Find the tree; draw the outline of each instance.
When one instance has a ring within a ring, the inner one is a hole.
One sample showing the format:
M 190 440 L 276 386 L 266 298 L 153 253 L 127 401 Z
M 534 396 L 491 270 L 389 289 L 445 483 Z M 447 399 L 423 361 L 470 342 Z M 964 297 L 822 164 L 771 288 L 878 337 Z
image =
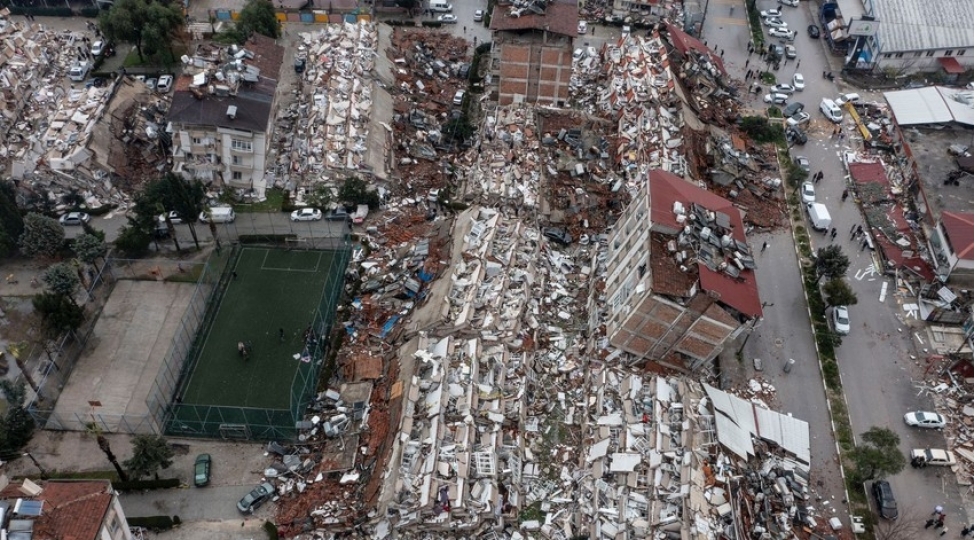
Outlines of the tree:
M 0 257 L 12 254 L 18 245 L 18 241 L 24 229 L 24 221 L 16 202 L 16 193 L 13 184 L 8 181 L 2 181 L 0 185 Z
M 144 60 L 147 53 L 154 54 L 164 46 L 168 48 L 171 41 L 175 38 L 183 24 L 184 19 L 177 2 L 164 2 L 152 0 L 116 0 L 110 9 L 99 16 L 99 26 L 107 41 L 126 42 L 134 45 L 140 60 Z
M 828 306 L 849 306 L 858 303 L 858 298 L 856 294 L 845 280 L 841 278 L 834 278 L 827 282 L 823 287 L 823 291 L 826 297 L 826 302 Z
M 108 440 L 103 435 L 99 434 L 96 438 L 99 448 L 105 453 L 106 457 L 113 466 L 118 474 L 119 480 L 125 482 L 129 481 L 129 477 L 119 464 L 116 457 L 112 451 Z
M 141 193 L 137 196 L 134 211 L 136 215 L 135 223 L 147 232 L 154 231 L 158 220 L 158 216 L 163 215 L 170 233 L 174 231 L 168 212 L 175 212 L 180 219 L 188 225 L 196 247 L 200 249 L 199 241 L 194 224 L 197 217 L 205 208 L 206 190 L 199 180 L 189 181 L 176 174 L 168 173 L 163 176 L 147 183 Z M 173 233 L 174 241 L 178 252 L 180 247 Z
M 875 540 L 914 540 L 920 532 L 921 529 L 919 525 L 926 519 L 925 515 L 909 507 L 906 509 L 902 506 L 900 510 L 898 519 L 894 520 L 883 519 L 875 522 L 872 531 Z
M 23 358 L 23 353 L 26 348 L 26 343 L 10 343 L 8 346 L 8 353 L 13 357 L 18 368 L 27 383 L 36 393 L 40 394 L 40 389 L 38 385 L 35 381 Z
M 0 418 L 0 458 L 7 459 L 19 455 L 21 450 L 31 438 L 35 426 L 33 418 L 24 407 L 26 399 L 26 389 L 24 383 L 16 384 L 9 380 L 3 378 L 0 382 L 0 390 L 3 394 L 8 404 L 7 409 Z
M 43 257 L 51 258 L 57 255 L 63 247 L 65 236 L 64 230 L 57 220 L 35 213 L 28 213 L 24 221 L 24 229 L 20 239 L 21 250 L 27 256 L 36 258 Z
M 107 252 L 107 248 L 103 240 L 96 235 L 88 234 L 84 234 L 77 237 L 73 242 L 73 248 L 79 259 L 85 263 L 91 265 L 98 259 L 104 256 Z
M 133 457 L 123 463 L 135 479 L 140 479 L 151 474 L 158 480 L 158 470 L 170 467 L 173 462 L 174 452 L 163 436 L 150 434 L 139 434 L 133 440 Z
M 320 183 L 315 185 L 312 189 L 305 194 L 305 202 L 310 206 L 325 210 L 328 208 L 332 201 L 333 196 L 332 189 L 330 186 Z
M 816 268 L 817 276 L 821 278 L 826 277 L 832 279 L 843 277 L 850 265 L 849 259 L 842 251 L 841 246 L 832 244 L 826 247 L 818 249 L 816 253 Z
M 59 263 L 51 266 L 44 272 L 41 279 L 47 287 L 52 293 L 64 296 L 73 301 L 74 296 L 78 289 L 80 282 L 76 269 L 70 263 Z
M 235 40 L 242 45 L 254 32 L 275 39 L 280 36 L 280 26 L 275 13 L 273 4 L 268 0 L 247 0 L 239 15 L 233 32 Z
M 150 234 L 130 223 L 120 229 L 119 234 L 114 243 L 115 247 L 127 256 L 135 258 L 140 257 L 147 252 L 151 241 Z
M 45 329 L 52 335 L 57 335 L 66 331 L 73 331 L 80 327 L 84 320 L 84 309 L 63 295 L 47 292 L 33 296 L 32 302 L 35 309 L 41 315 Z
M 848 454 L 854 463 L 856 477 L 860 483 L 897 474 L 905 467 L 906 461 L 898 447 L 900 440 L 898 435 L 889 428 L 873 427 L 861 434 L 862 443 L 858 445 Z
M 380 202 L 378 194 L 375 190 L 370 189 L 366 181 L 356 177 L 347 177 L 339 191 L 339 198 L 343 203 L 353 205 L 365 204 L 374 209 L 378 207 Z

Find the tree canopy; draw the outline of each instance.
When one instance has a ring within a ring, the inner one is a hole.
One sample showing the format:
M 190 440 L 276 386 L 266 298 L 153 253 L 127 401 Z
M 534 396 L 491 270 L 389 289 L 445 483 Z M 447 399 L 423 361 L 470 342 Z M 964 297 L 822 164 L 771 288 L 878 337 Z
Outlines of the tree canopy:
M 169 46 L 185 22 L 178 3 L 152 0 L 116 0 L 110 9 L 99 16 L 99 27 L 107 40 L 134 44 L 141 61 Z
M 849 259 L 842 251 L 841 246 L 832 243 L 831 245 L 818 249 L 816 253 L 816 269 L 818 277 L 825 277 L 831 279 L 840 278 L 844 276 L 850 265 Z
M 154 231 L 158 221 L 158 216 L 174 211 L 181 220 L 189 225 L 190 231 L 198 249 L 199 243 L 194 225 L 197 217 L 205 208 L 206 190 L 202 183 L 198 180 L 189 181 L 176 174 L 168 173 L 159 178 L 148 182 L 136 198 L 134 211 L 135 217 L 132 221 L 141 229 L 148 234 Z M 171 228 L 172 221 L 167 217 L 166 225 Z
M 24 221 L 24 229 L 20 239 L 21 252 L 30 257 L 53 257 L 57 255 L 64 245 L 65 233 L 63 227 L 54 219 L 35 213 L 28 213 Z
M 49 292 L 45 292 L 34 296 L 32 300 L 33 306 L 41 316 L 45 327 L 49 334 L 54 335 L 79 328 L 84 320 L 84 313 L 83 309 L 66 296 Z
M 80 279 L 76 270 L 70 263 L 59 263 L 51 266 L 43 273 L 42 280 L 46 286 L 52 293 L 62 295 L 71 298 L 77 291 L 80 284 Z
M 233 28 L 226 32 L 225 37 L 239 44 L 245 43 L 253 33 L 257 33 L 275 39 L 280 36 L 280 26 L 275 13 L 273 4 L 268 0 L 248 0 L 240 12 L 237 20 Z
M 835 278 L 827 282 L 823 287 L 823 291 L 826 297 L 826 303 L 830 306 L 849 306 L 858 303 L 858 298 L 856 294 L 845 280 L 840 278 Z
M 344 182 L 339 191 L 339 198 L 342 203 L 353 205 L 366 204 L 372 209 L 378 208 L 380 202 L 379 197 L 377 192 L 369 187 L 366 181 L 356 177 L 348 177 Z
M 79 259 L 88 264 L 93 264 L 99 258 L 104 256 L 107 252 L 107 248 L 103 240 L 97 236 L 92 234 L 84 234 L 75 238 L 72 246 Z
M 855 466 L 855 473 L 860 482 L 887 477 L 899 473 L 906 466 L 906 459 L 898 448 L 900 440 L 898 435 L 889 428 L 874 427 L 861 434 L 861 443 L 852 450 L 849 455 Z
M 4 378 L 0 382 L 0 390 L 8 403 L 7 409 L 0 417 L 0 458 L 7 459 L 20 454 L 20 450 L 29 441 L 34 429 L 34 420 L 24 406 L 26 395 L 26 388 L 23 382 L 16 384 Z
M 163 436 L 151 434 L 136 435 L 133 441 L 133 456 L 123 463 L 134 479 L 140 479 L 153 474 L 158 478 L 158 470 L 170 467 L 173 462 L 174 452 Z
M 16 202 L 16 196 L 15 189 L 12 183 L 4 180 L 0 185 L 0 256 L 6 256 L 12 254 L 16 249 L 20 237 L 24 229 L 24 221 Z

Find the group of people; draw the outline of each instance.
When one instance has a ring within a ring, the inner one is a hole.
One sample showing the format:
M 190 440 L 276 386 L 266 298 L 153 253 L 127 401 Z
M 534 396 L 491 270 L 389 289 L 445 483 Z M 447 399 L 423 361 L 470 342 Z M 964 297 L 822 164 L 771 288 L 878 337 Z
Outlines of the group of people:
M 929 518 L 925 523 L 924 529 L 934 528 L 937 529 L 941 529 L 939 536 L 944 536 L 948 531 L 945 522 L 946 515 L 945 514 L 944 509 L 941 505 L 937 505 Z M 969 525 L 960 530 L 960 536 L 963 538 L 967 536 L 972 535 L 975 530 L 975 526 Z

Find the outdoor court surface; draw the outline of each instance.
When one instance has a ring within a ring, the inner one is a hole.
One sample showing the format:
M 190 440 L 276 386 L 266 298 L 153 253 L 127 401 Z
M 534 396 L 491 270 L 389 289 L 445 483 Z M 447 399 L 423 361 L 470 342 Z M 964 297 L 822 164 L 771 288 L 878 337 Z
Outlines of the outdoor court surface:
M 334 253 L 325 251 L 292 251 L 262 248 L 244 248 L 234 266 L 237 278 L 231 278 L 221 300 L 182 398 L 183 405 L 210 405 L 281 409 L 290 409 L 290 389 L 300 361 L 294 357 L 303 351 L 305 330 L 311 325 L 324 293 Z M 238 342 L 251 342 L 251 352 L 245 360 L 238 351 Z M 279 338 L 279 327 L 285 330 L 284 342 Z

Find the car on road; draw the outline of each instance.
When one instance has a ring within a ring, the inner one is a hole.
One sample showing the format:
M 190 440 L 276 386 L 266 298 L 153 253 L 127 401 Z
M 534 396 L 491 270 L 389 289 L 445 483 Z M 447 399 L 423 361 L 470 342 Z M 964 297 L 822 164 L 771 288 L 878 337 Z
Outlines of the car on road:
M 155 92 L 157 88 L 158 80 L 157 78 L 153 77 L 151 78 L 147 78 L 144 82 L 150 92 Z
M 237 503 L 237 509 L 242 513 L 251 513 L 258 508 L 275 493 L 273 485 L 269 483 L 265 482 L 252 490 Z
M 799 0 L 778 0 L 779 4 L 788 6 L 793 7 L 798 7 L 799 3 Z
M 485 14 L 484 10 L 479 9 L 474 11 L 473 20 L 476 22 L 482 22 L 484 18 Z
M 784 57 L 785 52 L 783 46 L 776 44 L 768 45 L 770 52 L 780 59 Z
M 307 59 L 303 57 L 299 57 L 294 59 L 294 65 L 293 65 L 295 73 L 301 74 L 306 70 Z
M 916 460 L 923 466 L 933 465 L 934 466 L 954 466 L 957 462 L 955 455 L 950 451 L 942 449 L 929 449 L 913 449 L 910 456 L 913 464 Z
M 809 25 L 807 28 L 807 33 L 810 38 L 815 39 L 819 39 L 821 34 L 819 27 L 816 25 Z
M 74 82 L 81 82 L 86 79 L 91 68 L 91 65 L 87 62 L 80 62 L 71 66 L 68 73 L 68 78 Z
M 767 103 L 777 104 L 781 105 L 786 103 L 789 99 L 789 95 L 785 94 L 777 93 L 766 94 L 763 98 L 763 102 Z
M 776 18 L 781 17 L 782 13 L 781 8 L 774 8 L 770 9 L 761 11 L 761 15 L 763 18 L 776 17 Z
M 841 123 L 843 119 L 843 114 L 841 110 L 834 101 L 826 98 L 821 101 L 820 109 L 823 114 L 830 120 L 835 123 Z
M 351 216 L 345 208 L 340 206 L 334 209 L 325 216 L 327 220 L 334 221 L 351 221 Z
M 316 208 L 307 207 L 298 209 L 292 212 L 290 217 L 291 221 L 297 222 L 300 221 L 318 221 L 322 219 L 323 215 L 322 211 Z
M 201 454 L 196 457 L 194 465 L 194 485 L 197 487 L 202 487 L 209 484 L 211 476 L 211 468 L 212 460 L 210 454 Z
M 789 117 L 799 112 L 804 110 L 804 104 L 800 102 L 794 102 L 789 104 L 784 108 L 782 112 L 784 117 Z
M 796 91 L 803 91 L 805 87 L 804 76 L 800 73 L 795 73 L 792 80 L 792 85 Z
M 786 139 L 789 144 L 796 145 L 804 145 L 808 140 L 808 136 L 796 126 L 788 126 L 785 133 Z
M 831 317 L 830 316 L 834 332 L 841 335 L 848 335 L 851 330 L 851 324 L 848 309 L 846 306 L 836 306 L 832 308 Z
M 789 30 L 786 28 L 776 27 L 770 29 L 769 34 L 770 36 L 778 38 L 789 41 L 793 41 L 795 38 L 797 32 Z
M 889 483 L 885 480 L 878 480 L 873 483 L 872 490 L 878 509 L 879 514 L 886 519 L 892 520 L 897 519 L 898 515 L 897 504 L 892 490 Z
M 835 102 L 838 106 L 842 106 L 849 102 L 856 103 L 860 102 L 861 98 L 859 94 L 855 93 L 845 93 L 838 96 Z
M 70 212 L 59 217 L 59 223 L 63 226 L 80 226 L 90 221 L 90 215 L 84 212 Z
M 801 156 L 795 156 L 793 162 L 794 160 L 795 165 L 799 167 L 803 172 L 810 173 L 810 164 L 808 158 Z
M 561 245 L 566 246 L 570 245 L 572 242 L 572 236 L 564 229 L 553 227 L 548 227 L 543 230 L 543 235 L 547 238 Z
M 161 93 L 165 93 L 169 92 L 172 88 L 173 83 L 174 79 L 172 75 L 167 74 L 160 76 L 156 88 L 157 92 Z
M 801 188 L 801 199 L 804 204 L 813 203 L 816 199 L 815 189 L 812 182 L 807 181 L 802 183 Z
M 454 96 L 452 101 L 455 106 L 459 106 L 463 105 L 463 102 L 466 95 L 466 90 L 457 90 Z
M 792 45 L 785 45 L 785 57 L 788 59 L 797 59 L 797 49 Z
M 774 27 L 787 26 L 782 20 L 779 16 L 763 16 L 763 24 L 770 27 Z
M 587 22 L 585 21 L 579 21 L 577 27 L 577 32 L 579 35 L 583 35 L 587 34 L 588 30 Z
M 776 84 L 769 89 L 771 93 L 788 94 L 792 94 L 795 92 L 795 88 L 791 85 L 787 84 Z
M 787 118 L 787 125 L 792 126 L 796 126 L 804 124 L 810 121 L 811 118 L 809 114 L 803 111 L 801 111 Z
M 179 214 L 175 211 L 172 211 L 159 215 L 157 219 L 161 223 L 165 224 L 168 215 L 170 222 L 174 224 L 179 224 L 183 222 L 183 221 Z
M 456 24 L 458 20 L 457 16 L 452 14 L 442 14 L 437 17 L 437 21 L 443 24 Z
M 101 56 L 105 51 L 105 41 L 99 40 L 92 43 L 91 50 L 91 55 L 95 57 Z
M 906 413 L 904 419 L 907 425 L 916 427 L 936 429 L 941 429 L 945 427 L 946 423 L 944 416 L 935 412 L 919 411 Z

